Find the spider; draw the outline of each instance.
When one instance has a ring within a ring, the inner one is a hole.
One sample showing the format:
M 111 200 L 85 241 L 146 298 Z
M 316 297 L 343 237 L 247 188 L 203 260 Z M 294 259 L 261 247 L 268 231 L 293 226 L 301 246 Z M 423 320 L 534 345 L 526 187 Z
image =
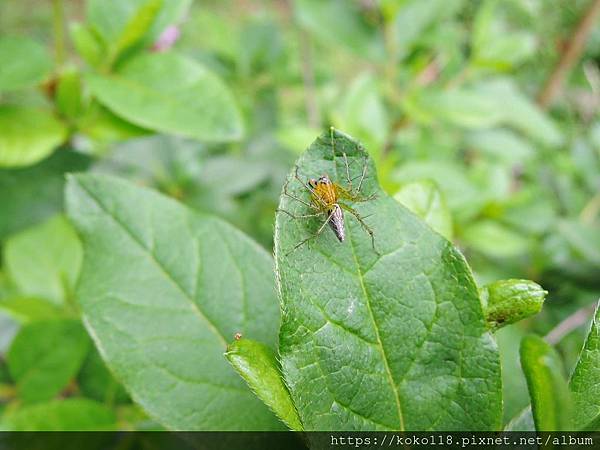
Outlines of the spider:
M 310 201 L 303 200 L 288 191 L 288 186 L 292 178 L 288 179 L 283 188 L 283 194 L 309 207 L 313 212 L 309 214 L 297 215 L 282 209 L 277 209 L 295 219 L 303 219 L 317 217 L 324 217 L 324 221 L 317 231 L 294 246 L 287 254 L 291 253 L 306 243 L 320 235 L 328 224 L 339 242 L 344 242 L 346 236 L 344 216 L 344 211 L 353 215 L 363 228 L 370 236 L 373 250 L 379 255 L 375 247 L 374 233 L 364 220 L 367 216 L 363 217 L 345 202 L 359 203 L 375 199 L 376 193 L 365 198 L 360 194 L 367 171 L 367 160 L 365 156 L 361 174 L 353 179 L 350 175 L 350 167 L 345 151 L 342 155 L 344 162 L 346 179 L 348 187 L 346 188 L 331 180 L 326 173 L 316 179 L 312 178 L 306 182 L 298 175 L 298 166 L 295 167 L 293 178 L 301 183 L 310 193 Z M 333 129 L 331 136 L 335 162 L 335 152 L 333 134 Z M 359 177 L 358 186 L 354 190 L 353 183 Z

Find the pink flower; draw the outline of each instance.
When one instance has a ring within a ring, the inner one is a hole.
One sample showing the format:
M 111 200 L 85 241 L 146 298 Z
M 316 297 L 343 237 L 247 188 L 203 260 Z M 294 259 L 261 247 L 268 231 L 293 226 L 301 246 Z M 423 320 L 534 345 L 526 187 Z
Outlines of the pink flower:
M 169 50 L 174 44 L 180 36 L 180 31 L 177 25 L 170 25 L 163 31 L 155 42 L 152 46 L 152 50 L 158 52 Z

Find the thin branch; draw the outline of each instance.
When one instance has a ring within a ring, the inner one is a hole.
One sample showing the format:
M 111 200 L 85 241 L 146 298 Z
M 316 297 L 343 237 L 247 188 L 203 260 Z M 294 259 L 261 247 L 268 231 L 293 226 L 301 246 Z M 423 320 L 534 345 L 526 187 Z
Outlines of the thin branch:
M 54 44 L 55 59 L 57 67 L 61 67 L 64 63 L 66 59 L 66 51 L 65 28 L 64 6 L 62 0 L 53 0 L 52 4 L 53 8 L 53 22 Z
M 581 308 L 569 316 L 561 322 L 546 335 L 545 339 L 549 344 L 554 345 L 558 343 L 567 335 L 577 328 L 589 322 L 591 317 L 595 310 L 596 304 L 594 304 Z
M 573 32 L 557 64 L 538 96 L 538 104 L 544 109 L 548 108 L 557 96 L 566 77 L 574 65 L 579 59 L 589 36 L 600 13 L 600 0 L 593 0 Z
M 304 30 L 298 30 L 299 35 L 302 73 L 306 93 L 305 100 L 308 122 L 311 127 L 315 128 L 319 128 L 321 123 L 321 115 L 318 100 L 315 80 L 312 50 L 312 43 L 309 34 Z

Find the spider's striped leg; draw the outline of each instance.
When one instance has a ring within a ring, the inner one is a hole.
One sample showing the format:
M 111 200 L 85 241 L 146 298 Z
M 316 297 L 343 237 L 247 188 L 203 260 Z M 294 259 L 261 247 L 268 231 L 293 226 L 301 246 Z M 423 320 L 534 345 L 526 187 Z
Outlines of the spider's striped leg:
M 286 256 L 290 254 L 303 245 L 313 239 L 319 236 L 323 231 L 333 216 L 334 211 L 331 211 L 333 212 L 329 214 L 327 218 L 317 231 L 317 232 L 311 235 L 304 239 L 293 247 L 287 254 L 286 252 Z
M 314 210 L 320 210 L 315 205 L 300 198 L 293 194 L 288 191 L 288 187 L 291 180 L 292 179 L 287 179 L 283 187 L 283 194 Z M 296 170 L 297 172 L 297 167 Z
M 281 208 L 277 208 L 276 212 L 280 212 L 284 213 L 294 219 L 299 219 L 315 217 L 316 217 L 320 216 L 325 213 L 321 211 L 311 214 L 306 214 L 298 215 L 290 212 Z
M 346 211 L 352 214 L 360 224 L 365 231 L 370 235 L 372 247 L 374 251 L 377 255 L 381 255 L 379 251 L 376 249 L 375 244 L 374 233 L 370 226 L 365 223 L 364 218 L 368 217 L 370 216 L 361 217 L 359 213 L 349 206 L 344 204 L 339 203 L 341 207 Z
M 326 207 L 327 206 L 323 199 L 318 195 L 309 183 L 303 181 L 298 174 L 298 166 L 296 166 L 295 169 L 294 174 L 294 178 L 298 181 L 307 189 L 311 192 L 313 200 L 319 202 L 322 207 Z M 320 208 L 315 208 L 318 209 Z

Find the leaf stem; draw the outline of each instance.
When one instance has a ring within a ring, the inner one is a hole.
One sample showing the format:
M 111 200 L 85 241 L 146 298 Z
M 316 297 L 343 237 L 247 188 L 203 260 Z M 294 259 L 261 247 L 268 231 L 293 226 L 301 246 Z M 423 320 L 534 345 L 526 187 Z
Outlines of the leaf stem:
M 63 0 L 52 0 L 53 15 L 54 48 L 56 65 L 57 69 L 63 65 L 66 59 L 65 23 Z
M 549 344 L 554 345 L 558 344 L 564 337 L 580 326 L 588 322 L 595 309 L 596 305 L 594 302 L 594 304 L 580 308 L 561 322 L 547 334 L 544 338 Z
M 564 81 L 573 66 L 579 59 L 589 36 L 593 30 L 596 20 L 600 14 L 600 0 L 593 0 L 588 8 L 584 13 L 580 21 L 575 28 L 564 49 L 557 64 L 538 96 L 538 103 L 542 108 L 547 109 L 554 100 L 559 92 Z

